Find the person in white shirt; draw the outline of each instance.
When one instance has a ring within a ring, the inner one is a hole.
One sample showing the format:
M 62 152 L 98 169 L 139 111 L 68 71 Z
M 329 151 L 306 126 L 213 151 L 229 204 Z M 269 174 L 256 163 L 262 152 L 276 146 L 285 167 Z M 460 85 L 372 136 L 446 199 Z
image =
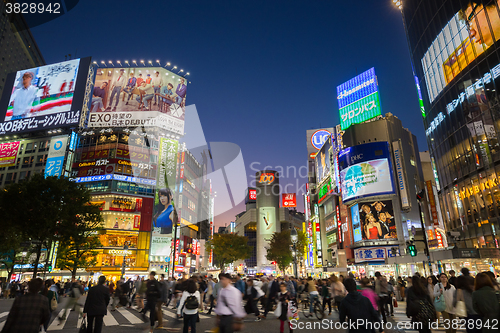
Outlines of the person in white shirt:
M 116 94 L 116 101 L 115 105 L 112 110 L 112 111 L 116 111 L 117 104 L 118 104 L 121 91 L 123 87 L 125 87 L 127 80 L 126 76 L 124 73 L 124 69 L 121 69 L 119 74 L 117 78 L 113 81 L 111 90 L 112 90 L 108 106 L 105 111 L 107 111 L 111 110 L 111 107 L 113 100 Z
M 449 320 L 450 324 L 455 318 L 455 310 L 453 304 L 454 296 L 456 290 L 454 286 L 449 283 L 447 275 L 445 273 L 441 273 L 439 277 L 439 281 L 434 287 L 434 298 L 439 298 L 443 293 L 446 307 L 442 314 L 444 319 Z M 446 333 L 456 333 L 456 327 L 455 330 L 451 324 L 447 330 L 446 328 Z
M 30 112 L 34 102 L 36 98 L 37 90 L 35 86 L 31 85 L 33 78 L 33 73 L 28 71 L 23 74 L 22 80 L 23 86 L 20 88 L 15 90 L 11 98 L 13 107 L 13 114 L 11 120 L 21 119 L 26 117 Z
M 200 302 L 201 304 L 200 295 L 196 283 L 193 279 L 189 279 L 186 283 L 186 288 L 183 292 L 179 305 L 177 309 L 177 314 L 180 319 L 182 312 L 184 320 L 183 333 L 188 333 L 190 326 L 191 328 L 191 333 L 196 333 L 196 323 L 198 315 L 198 309 Z
M 154 104 L 152 105 L 156 105 L 157 103 L 157 99 L 159 98 L 157 94 L 159 94 L 161 86 L 163 86 L 163 82 L 159 72 L 157 70 L 155 73 L 155 76 L 152 78 L 151 83 L 154 89 Z
M 246 315 L 242 305 L 242 293 L 232 285 L 231 275 L 225 273 L 219 275 L 222 287 L 217 298 L 217 304 L 215 311 L 218 316 L 218 325 L 220 333 L 233 333 L 233 321 L 241 322 L 241 321 Z
M 148 105 L 148 101 L 152 100 L 154 95 L 154 91 L 152 85 L 150 84 L 147 84 L 144 80 L 141 85 L 138 89 L 141 91 L 142 95 L 142 103 L 141 101 L 141 97 L 137 97 L 136 100 L 140 103 L 139 107 L 140 109 L 144 108 L 148 111 L 149 110 Z

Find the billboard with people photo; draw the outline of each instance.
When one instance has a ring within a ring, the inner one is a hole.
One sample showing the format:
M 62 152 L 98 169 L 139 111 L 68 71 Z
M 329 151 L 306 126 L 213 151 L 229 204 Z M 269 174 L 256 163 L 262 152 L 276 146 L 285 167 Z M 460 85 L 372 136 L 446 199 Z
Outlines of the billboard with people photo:
M 359 207 L 359 217 L 361 233 L 363 240 L 397 239 L 397 235 L 392 202 L 391 200 L 386 200 L 382 201 L 371 201 L 359 203 L 356 207 Z

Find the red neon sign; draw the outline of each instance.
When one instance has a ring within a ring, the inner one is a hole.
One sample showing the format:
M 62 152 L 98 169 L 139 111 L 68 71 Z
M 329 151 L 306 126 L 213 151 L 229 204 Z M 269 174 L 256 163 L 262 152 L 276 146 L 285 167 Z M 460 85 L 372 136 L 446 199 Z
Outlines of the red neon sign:
M 275 179 L 275 175 L 272 173 L 262 173 L 260 176 L 259 183 L 262 183 L 267 185 L 271 184 L 274 180 Z
M 282 196 L 282 206 L 285 207 L 295 207 L 297 206 L 296 199 L 296 193 L 283 193 Z

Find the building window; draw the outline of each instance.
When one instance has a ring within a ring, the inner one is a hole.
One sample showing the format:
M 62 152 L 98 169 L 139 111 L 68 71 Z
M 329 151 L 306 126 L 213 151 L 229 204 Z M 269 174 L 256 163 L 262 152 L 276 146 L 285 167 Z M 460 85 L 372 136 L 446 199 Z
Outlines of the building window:
M 26 146 L 25 154 L 26 153 L 30 153 L 34 151 L 34 144 L 32 143 L 28 143 Z
M 410 163 L 413 167 L 414 166 L 416 165 L 415 158 L 416 157 L 412 156 L 410 158 Z
M 42 166 L 46 163 L 47 155 L 37 155 L 36 159 L 36 163 L 35 166 Z
M 29 178 L 30 174 L 30 171 L 23 171 L 19 173 L 19 181 L 21 181 L 25 179 Z
M 21 158 L 18 158 L 16 164 L 16 165 L 8 167 L 8 170 L 13 170 L 17 169 L 20 164 Z
M 7 173 L 5 183 L 5 185 L 7 185 L 11 183 L 14 183 L 16 179 L 16 175 L 18 174 L 14 173 Z
M 22 168 L 28 168 L 33 166 L 33 162 L 34 158 L 33 156 L 27 156 L 29 157 L 24 157 L 23 160 Z

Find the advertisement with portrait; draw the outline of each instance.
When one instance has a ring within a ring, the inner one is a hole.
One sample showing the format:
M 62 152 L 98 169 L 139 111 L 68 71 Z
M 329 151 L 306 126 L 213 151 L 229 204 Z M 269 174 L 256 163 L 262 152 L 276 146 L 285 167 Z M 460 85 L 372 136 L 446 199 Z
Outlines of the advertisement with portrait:
M 479 1 L 471 1 L 453 16 L 438 34 L 421 60 L 426 84 L 431 103 L 447 85 L 472 62 L 494 44 L 500 37 L 500 18 L 497 6 L 500 1 L 492 0 L 485 6 Z
M 361 234 L 363 240 L 397 239 L 397 233 L 392 202 L 391 200 L 384 200 L 382 201 L 367 201 L 358 204 L 359 210 L 359 222 Z M 359 240 L 359 237 L 356 237 L 356 230 L 355 232 L 355 241 Z M 352 214 L 355 214 L 352 207 L 351 209 Z M 353 229 L 354 227 L 354 216 L 353 218 Z
M 262 207 L 260 208 L 259 209 L 259 218 L 260 220 L 258 224 L 258 228 L 260 229 L 259 234 L 264 235 L 270 235 L 276 232 L 276 208 L 274 207 Z
M 332 148 L 330 135 L 325 142 L 322 147 L 316 155 L 315 159 L 316 173 L 317 183 L 319 184 L 323 182 L 330 174 L 331 169 L 330 152 L 331 146 Z
M 124 68 L 97 68 L 95 83 L 92 99 L 91 110 L 87 127 L 133 127 L 142 125 L 147 126 L 156 126 L 180 134 L 184 134 L 185 106 L 188 80 L 161 67 L 128 67 Z
M 393 175 L 389 150 L 389 144 L 386 142 L 373 142 L 350 147 L 343 150 L 339 155 L 339 163 L 342 194 L 342 201 L 347 202 L 358 198 L 376 195 L 389 194 L 394 194 Z
M 151 249 L 151 255 L 162 256 L 171 256 L 171 251 L 172 234 L 175 224 L 178 224 L 178 216 L 174 201 L 173 202 L 176 177 L 176 172 L 178 149 L 178 141 L 162 137 L 159 144 L 158 159 L 157 187 L 155 195 L 155 199 L 153 213 L 153 219 Z
M 0 104 L 0 134 L 21 133 L 32 131 L 64 127 L 71 127 L 78 126 L 81 114 L 91 58 L 81 58 L 19 71 L 8 75 Z

